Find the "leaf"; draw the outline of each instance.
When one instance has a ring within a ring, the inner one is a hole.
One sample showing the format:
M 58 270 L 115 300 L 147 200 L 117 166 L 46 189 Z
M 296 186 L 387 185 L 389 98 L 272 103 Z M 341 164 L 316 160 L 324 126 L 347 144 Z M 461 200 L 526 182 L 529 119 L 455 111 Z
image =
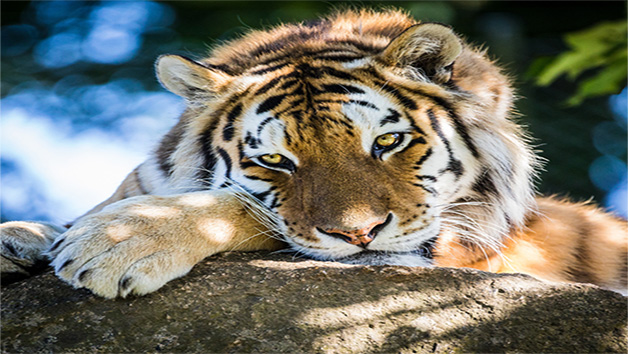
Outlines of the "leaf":
M 603 69 L 596 75 L 582 82 L 579 86 L 577 93 L 567 101 L 567 105 L 572 106 L 578 105 L 586 98 L 615 93 L 620 91 L 625 86 L 624 82 L 628 73 L 628 68 L 626 62 L 617 62 Z
M 537 85 L 546 86 L 550 84 L 563 74 L 568 73 L 570 78 L 574 78 L 587 69 L 603 64 L 604 58 L 597 55 L 597 53 L 577 52 L 567 52 L 560 55 L 545 67 L 538 75 L 536 81 Z
M 619 21 L 615 22 L 603 22 L 591 28 L 576 32 L 566 34 L 564 38 L 568 45 L 573 49 L 586 51 L 593 50 L 598 51 L 613 45 L 621 41 L 626 42 L 626 33 L 628 29 L 628 22 L 624 21 Z
M 536 85 L 547 86 L 565 74 L 569 79 L 574 80 L 589 70 L 600 67 L 600 72 L 579 83 L 577 93 L 567 101 L 567 105 L 576 105 L 582 102 L 585 98 L 607 94 L 615 93 L 625 86 L 627 71 L 627 54 L 628 38 L 626 34 L 628 30 L 628 20 L 613 22 L 604 22 L 584 30 L 567 34 L 563 37 L 570 49 L 552 59 L 543 58 L 535 60 L 528 71 L 528 75 L 536 75 L 535 81 Z

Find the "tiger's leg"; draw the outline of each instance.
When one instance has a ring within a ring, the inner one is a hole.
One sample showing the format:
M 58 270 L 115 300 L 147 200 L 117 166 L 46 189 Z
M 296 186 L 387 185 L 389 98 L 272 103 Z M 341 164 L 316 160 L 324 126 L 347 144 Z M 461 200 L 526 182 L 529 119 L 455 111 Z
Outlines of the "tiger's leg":
M 628 295 L 628 227 L 626 222 L 591 205 L 571 203 L 550 198 L 538 198 L 539 213 L 530 216 L 525 229 L 515 232 L 507 243 L 503 253 L 504 259 L 500 272 L 518 272 L 530 274 L 541 279 L 556 281 L 590 283 Z
M 5 285 L 12 282 L 23 279 L 35 274 L 45 268 L 48 264 L 47 258 L 44 256 L 44 252 L 48 249 L 57 236 L 65 231 L 65 228 L 60 227 L 45 223 L 29 222 L 7 222 L 0 225 L 0 239 L 1 243 L 0 256 L 0 263 L 1 283 Z
M 271 250 L 281 248 L 283 243 L 271 237 L 273 225 L 264 225 L 251 216 L 247 210 L 255 205 L 243 206 L 242 200 L 232 193 L 224 191 L 207 191 L 169 196 L 142 196 L 130 198 L 107 206 L 102 211 L 81 218 L 52 245 L 49 253 L 57 275 L 77 288 L 84 287 L 99 295 L 109 298 L 131 294 L 145 294 L 156 290 L 170 280 L 184 275 L 197 263 L 206 257 L 220 252 L 234 250 Z
M 591 283 L 627 295 L 628 291 L 628 229 L 626 221 L 602 211 L 591 205 L 571 203 L 550 198 L 538 198 L 538 211 L 529 215 L 525 227 L 510 234 L 500 252 L 476 253 L 477 257 L 451 257 L 437 259 L 437 265 L 465 267 L 501 273 L 525 273 L 547 281 Z M 457 252 L 461 254 L 466 251 L 458 247 L 449 246 L 444 253 L 451 255 Z M 451 259 L 476 259 L 472 262 L 451 262 Z

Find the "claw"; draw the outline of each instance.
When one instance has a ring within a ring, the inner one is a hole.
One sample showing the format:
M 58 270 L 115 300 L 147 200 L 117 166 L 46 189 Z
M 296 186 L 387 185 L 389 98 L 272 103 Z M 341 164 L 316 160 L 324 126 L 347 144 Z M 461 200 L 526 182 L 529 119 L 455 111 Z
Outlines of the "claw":
M 56 273 L 58 273 L 62 271 L 65 268 L 74 262 L 74 260 L 72 259 L 68 259 L 70 260 L 66 260 L 57 270 L 56 268 Z

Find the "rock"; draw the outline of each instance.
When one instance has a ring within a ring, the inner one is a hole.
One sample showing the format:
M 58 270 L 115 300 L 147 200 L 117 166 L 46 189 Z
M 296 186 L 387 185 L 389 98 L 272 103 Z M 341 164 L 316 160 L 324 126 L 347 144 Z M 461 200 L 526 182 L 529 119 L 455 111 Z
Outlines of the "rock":
M 224 254 L 209 258 L 194 268 L 190 274 L 147 296 L 113 300 L 99 299 L 86 290 L 76 290 L 62 282 L 49 272 L 3 288 L 1 335 L 3 352 L 264 352 L 310 352 L 333 353 L 397 352 L 404 353 L 463 352 L 627 352 L 627 300 L 618 294 L 587 285 L 548 284 L 523 275 L 498 275 L 473 270 L 440 268 L 428 269 L 393 266 L 359 266 L 295 259 L 291 256 L 257 252 Z

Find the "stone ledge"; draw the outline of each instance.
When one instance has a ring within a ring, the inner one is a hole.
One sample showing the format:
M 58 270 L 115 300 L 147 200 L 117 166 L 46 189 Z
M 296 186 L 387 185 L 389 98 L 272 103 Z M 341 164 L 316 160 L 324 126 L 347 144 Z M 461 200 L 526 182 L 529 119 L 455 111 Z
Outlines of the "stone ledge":
M 49 272 L 2 288 L 2 352 L 9 352 L 232 352 L 308 352 L 351 353 L 380 352 L 421 353 L 446 352 L 627 352 L 627 304 L 624 296 L 587 285 L 547 284 L 523 275 L 498 275 L 473 270 L 440 268 L 428 269 L 393 266 L 353 266 L 336 263 L 294 259 L 289 255 L 256 252 L 223 254 L 209 258 L 195 267 L 189 275 L 168 284 L 157 292 L 146 296 L 114 300 L 107 300 L 93 296 L 88 290 L 74 290 Z

